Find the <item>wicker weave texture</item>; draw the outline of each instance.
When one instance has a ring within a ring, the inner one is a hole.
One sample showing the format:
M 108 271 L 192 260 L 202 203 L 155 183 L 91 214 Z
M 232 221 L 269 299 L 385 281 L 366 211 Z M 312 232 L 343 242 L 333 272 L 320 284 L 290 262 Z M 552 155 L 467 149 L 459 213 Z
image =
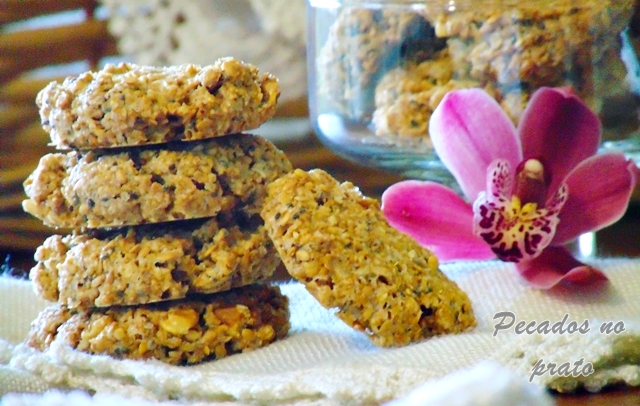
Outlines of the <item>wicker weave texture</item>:
M 22 187 L 22 182 L 36 167 L 40 157 L 51 150 L 47 145 L 49 141 L 47 134 L 42 130 L 35 101 L 36 93 L 51 81 L 75 74 L 80 70 L 97 68 L 103 58 L 117 54 L 116 41 L 109 33 L 104 17 L 100 17 L 98 2 L 85 0 L 3 0 L 0 9 L 0 250 L 33 249 L 39 245 L 45 237 L 55 232 L 21 211 L 21 202 L 25 196 Z

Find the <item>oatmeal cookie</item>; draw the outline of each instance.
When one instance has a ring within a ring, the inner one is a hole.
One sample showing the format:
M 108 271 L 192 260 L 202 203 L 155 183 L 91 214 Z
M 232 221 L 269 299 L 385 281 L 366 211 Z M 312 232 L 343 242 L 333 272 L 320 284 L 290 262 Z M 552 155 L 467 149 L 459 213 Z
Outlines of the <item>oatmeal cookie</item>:
M 84 73 L 76 77 L 69 77 L 61 83 L 53 82 L 40 91 L 36 99 L 43 127 L 50 135 L 52 144 L 59 149 L 78 148 L 100 148 L 160 143 L 175 140 L 197 140 L 255 129 L 274 115 L 280 91 L 277 79 L 269 74 L 261 74 L 256 67 L 231 58 L 223 58 L 208 66 L 186 65 L 167 67 L 139 66 L 131 63 L 107 64 L 101 71 Z
M 333 24 L 329 27 L 326 40 L 319 48 L 316 69 L 320 112 L 335 114 L 345 119 L 347 125 L 358 124 L 363 132 L 373 129 L 377 135 L 392 144 L 431 148 L 426 127 L 431 113 L 446 92 L 462 88 L 481 87 L 496 99 L 516 124 L 533 91 L 543 86 L 571 87 L 593 110 L 605 119 L 607 114 L 615 120 L 616 113 L 631 98 L 626 77 L 627 71 L 620 58 L 621 46 L 619 35 L 628 25 L 634 10 L 634 0 L 588 0 L 576 3 L 572 0 L 542 0 L 534 2 L 487 0 L 481 7 L 456 3 L 454 8 L 448 0 L 433 0 L 414 8 L 369 9 L 344 6 L 340 8 Z M 631 127 L 638 120 L 634 117 L 625 117 Z
M 35 258 L 38 262 L 30 273 L 36 292 L 46 300 L 55 301 L 68 307 L 103 307 L 117 305 L 134 305 L 181 298 L 193 293 L 212 293 L 263 281 L 272 275 L 280 260 L 259 216 L 248 218 L 241 212 L 234 216 L 226 214 L 213 218 L 131 227 L 113 231 L 91 230 L 86 233 L 75 233 L 65 236 L 55 235 L 48 238 L 36 251 Z
M 406 61 L 423 61 L 445 46 L 444 41 L 436 38 L 433 27 L 419 14 L 394 9 L 376 10 L 352 8 L 345 7 L 330 29 L 327 40 L 319 51 L 317 65 L 318 79 L 319 83 L 317 87 L 326 98 L 352 119 L 369 119 L 373 109 L 373 103 L 367 104 L 373 97 L 376 81 L 382 74 Z
M 428 126 L 431 115 L 447 92 L 458 89 L 481 87 L 481 82 L 472 80 L 456 80 L 453 75 L 453 65 L 446 49 L 437 54 L 435 59 L 396 68 L 390 71 L 381 78 L 376 87 L 375 96 L 376 109 L 373 114 L 372 122 L 377 135 L 387 137 L 404 136 L 419 137 L 428 137 Z M 487 91 L 495 97 L 495 92 L 487 85 Z
M 287 269 L 291 275 L 305 285 L 308 291 L 325 307 L 338 309 L 336 315 L 350 326 L 365 333 L 378 346 L 398 346 L 438 334 L 462 332 L 476 324 L 469 297 L 439 270 L 437 257 L 411 238 L 390 226 L 380 210 L 378 201 L 364 196 L 350 183 L 340 184 L 323 170 L 307 172 L 298 169 L 272 183 L 262 213 L 270 235 Z
M 581 94 L 593 94 L 593 67 L 605 62 L 605 51 L 611 49 L 619 49 L 619 38 L 615 33 L 621 32 L 628 24 L 632 14 L 634 1 L 628 0 L 615 2 L 595 0 L 577 3 L 569 0 L 547 0 L 540 2 L 523 2 L 506 5 L 501 2 L 489 3 L 481 10 L 463 11 L 447 15 L 441 13 L 433 23 L 438 36 L 448 38 L 447 45 L 456 67 L 460 68 L 458 76 L 468 75 L 475 80 L 495 82 L 505 92 L 514 87 L 529 89 L 545 86 L 564 86 L 570 83 Z M 602 70 L 606 72 L 606 66 L 601 66 Z
M 23 201 L 23 209 L 52 227 L 77 228 L 112 227 L 215 216 L 238 206 L 251 214 L 259 212 L 268 182 L 291 170 L 291 165 L 283 153 L 263 137 L 244 134 L 237 134 L 210 140 L 190 143 L 178 142 L 156 147 L 143 147 L 49 154 L 42 157 L 37 168 L 24 183 L 27 200 Z
M 260 348 L 286 336 L 290 327 L 288 301 L 287 297 L 282 295 L 279 288 L 265 285 L 252 285 L 220 293 L 195 296 L 184 300 L 164 302 L 136 307 L 116 307 L 89 310 L 69 309 L 59 305 L 54 305 L 42 311 L 33 323 L 26 344 L 44 351 L 55 338 L 80 351 L 92 354 L 105 354 L 121 359 L 157 359 L 171 364 L 182 365 L 194 364 Z

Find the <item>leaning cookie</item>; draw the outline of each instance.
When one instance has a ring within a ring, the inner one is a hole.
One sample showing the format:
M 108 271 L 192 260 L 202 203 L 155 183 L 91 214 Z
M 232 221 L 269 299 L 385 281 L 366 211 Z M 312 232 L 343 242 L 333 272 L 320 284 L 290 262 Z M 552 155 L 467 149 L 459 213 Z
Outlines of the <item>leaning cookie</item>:
M 476 324 L 469 297 L 438 269 L 438 260 L 432 253 L 389 225 L 380 211 L 378 201 L 365 197 L 350 183 L 340 184 L 323 170 L 308 171 L 296 170 L 271 184 L 262 214 L 272 239 L 287 269 L 293 277 L 304 284 L 309 292 L 326 308 L 337 308 L 337 316 L 350 326 L 367 334 L 377 346 L 402 345 L 438 334 L 462 332 Z
M 54 305 L 43 310 L 33 322 L 27 341 L 29 346 L 42 350 L 47 349 L 55 338 L 82 352 L 108 355 L 121 359 L 157 359 L 171 364 L 182 365 L 217 359 L 236 353 L 248 351 L 265 346 L 286 336 L 290 327 L 288 301 L 278 288 L 265 285 L 252 285 L 217 294 L 198 296 L 185 300 L 166 302 L 137 307 L 116 307 L 87 310 L 69 309 L 59 305 Z
M 80 148 L 102 148 L 160 143 L 175 140 L 196 140 L 220 136 L 254 129 L 274 116 L 280 91 L 277 79 L 269 74 L 261 74 L 255 66 L 230 58 L 223 58 L 208 66 L 186 65 L 167 67 L 138 66 L 130 63 L 108 64 L 99 72 L 86 72 L 77 77 L 69 77 L 61 83 L 53 82 L 40 91 L 36 99 L 44 129 L 49 132 L 52 144 L 59 149 Z
M 76 233 L 65 236 L 55 235 L 48 238 L 36 251 L 35 258 L 38 262 L 29 274 L 36 291 L 42 298 L 73 308 L 102 307 L 117 305 L 134 305 L 181 298 L 191 293 L 213 293 L 266 280 L 272 275 L 280 260 L 259 216 L 248 218 L 240 212 L 233 214 L 225 214 L 212 218 L 130 227 L 113 231 L 91 230 L 86 233 Z
M 263 137 L 244 134 L 238 134 L 211 140 L 187 143 L 177 142 L 158 147 L 145 147 L 48 154 L 41 158 L 39 165 L 24 183 L 27 200 L 23 201 L 24 210 L 42 220 L 47 226 L 69 228 L 87 228 L 112 227 L 215 216 L 219 213 L 240 206 L 250 214 L 259 212 L 266 190 L 266 184 L 291 170 L 291 164 L 283 153 Z

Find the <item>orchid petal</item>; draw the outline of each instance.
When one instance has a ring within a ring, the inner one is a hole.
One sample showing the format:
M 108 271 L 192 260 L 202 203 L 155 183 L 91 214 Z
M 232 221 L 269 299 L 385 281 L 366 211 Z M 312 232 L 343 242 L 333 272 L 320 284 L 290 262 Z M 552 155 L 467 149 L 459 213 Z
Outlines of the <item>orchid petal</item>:
M 397 183 L 388 188 L 382 195 L 382 210 L 387 220 L 392 226 L 416 239 L 420 244 L 433 251 L 440 261 L 459 260 L 484 260 L 496 257 L 483 240 L 474 235 L 472 231 L 472 220 L 473 216 L 471 206 L 453 191 L 437 183 L 409 180 Z
M 526 261 L 539 255 L 552 242 L 559 219 L 558 214 L 567 198 L 566 187 L 562 188 L 555 194 L 550 207 L 540 207 L 535 203 L 524 203 L 516 196 L 511 196 L 505 192 L 510 189 L 513 178 L 508 163 L 501 160 L 497 160 L 489 166 L 487 185 L 488 192 L 482 192 L 474 203 L 473 207 L 474 217 L 474 233 L 483 239 L 491 248 L 498 258 L 504 261 L 515 262 Z
M 531 286 L 542 289 L 548 289 L 562 282 L 569 282 L 581 285 L 585 285 L 599 281 L 607 280 L 606 275 L 599 270 L 583 263 L 574 258 L 568 250 L 564 247 L 548 247 L 542 254 L 533 259 L 516 264 L 516 268 L 521 277 Z
M 571 92 L 563 89 L 553 88 L 541 88 L 533 94 L 521 117 L 518 130 L 522 143 L 524 159 L 536 158 L 542 161 L 545 167 L 552 177 L 549 187 L 549 191 L 555 191 L 568 173 L 582 161 L 596 153 L 599 145 L 601 132 L 601 124 L 596 114 L 591 111 L 587 105 Z
M 514 169 L 522 159 L 522 151 L 515 127 L 496 101 L 481 89 L 464 89 L 447 93 L 432 115 L 429 126 L 429 132 L 436 153 L 454 177 L 469 201 L 474 201 L 479 193 L 484 190 L 487 166 L 497 158 L 506 159 Z
M 569 192 L 568 200 L 560 212 L 560 221 L 552 245 L 561 245 L 576 238 L 581 234 L 592 231 L 596 231 L 614 223 L 622 217 L 626 210 L 634 189 L 640 177 L 640 169 L 631 161 L 626 159 L 623 154 L 615 153 L 607 153 L 593 156 L 579 164 L 565 179 Z

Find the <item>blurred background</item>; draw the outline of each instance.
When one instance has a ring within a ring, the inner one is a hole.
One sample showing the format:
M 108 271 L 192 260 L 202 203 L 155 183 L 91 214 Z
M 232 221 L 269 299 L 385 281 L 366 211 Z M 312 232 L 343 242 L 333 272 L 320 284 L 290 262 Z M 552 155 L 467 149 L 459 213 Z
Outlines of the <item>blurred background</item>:
M 185 63 L 208 64 L 223 56 L 233 56 L 256 65 L 262 70 L 275 74 L 281 82 L 282 93 L 276 118 L 257 131 L 271 139 L 288 155 L 294 166 L 306 169 L 321 167 L 341 181 L 350 180 L 370 196 L 379 197 L 386 187 L 402 179 L 398 174 L 357 165 L 337 156 L 318 141 L 309 126 L 307 105 L 305 0 L 146 0 L 142 1 L 124 0 L 2 0 L 0 8 L 0 263 L 6 272 L 11 266 L 14 273 L 24 276 L 33 264 L 33 253 L 46 237 L 57 231 L 42 225 L 40 221 L 22 212 L 21 201 L 25 198 L 21 183 L 35 168 L 41 156 L 53 150 L 48 146 L 48 135 L 42 130 L 37 108 L 34 102 L 37 92 L 50 82 L 91 69 L 99 69 L 106 63 L 130 61 L 142 64 L 171 65 Z M 623 222 L 597 234 L 597 255 L 639 255 L 640 245 L 636 238 L 619 239 L 620 235 L 637 235 L 640 228 L 640 212 L 636 198 Z

